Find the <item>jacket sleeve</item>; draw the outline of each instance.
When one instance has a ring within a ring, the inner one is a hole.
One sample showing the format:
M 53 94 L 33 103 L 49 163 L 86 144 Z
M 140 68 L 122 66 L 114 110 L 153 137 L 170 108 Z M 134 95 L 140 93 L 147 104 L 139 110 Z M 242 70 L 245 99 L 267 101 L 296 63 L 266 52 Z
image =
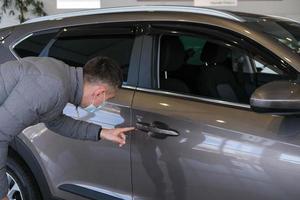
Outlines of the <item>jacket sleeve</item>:
M 49 110 L 53 109 L 57 103 L 56 99 L 58 94 L 57 83 L 50 78 L 33 75 L 29 75 L 31 76 L 26 76 L 19 80 L 15 87 L 10 93 L 4 102 L 0 107 L 0 141 L 4 141 L 9 142 L 15 136 L 20 133 L 24 129 L 29 126 L 34 125 L 40 122 L 40 115 L 42 115 Z
M 34 125 L 40 122 L 44 122 L 49 129 L 61 135 L 77 139 L 90 140 L 99 140 L 99 133 L 101 130 L 101 126 L 86 122 L 73 119 L 63 114 L 63 109 L 67 103 L 64 94 L 64 90 L 63 83 L 53 77 L 44 76 L 39 74 L 40 75 L 27 75 L 18 82 L 5 101 L 0 107 L 0 142 L 3 141 L 9 142 L 15 136 L 28 126 Z
M 63 114 L 61 114 L 61 115 L 54 120 L 53 120 L 49 122 L 45 123 L 46 127 L 52 131 L 64 136 L 77 139 L 87 140 L 91 140 L 95 141 L 100 140 L 99 134 L 102 129 L 101 126 L 90 123 L 84 121 L 76 120 L 70 117 Z

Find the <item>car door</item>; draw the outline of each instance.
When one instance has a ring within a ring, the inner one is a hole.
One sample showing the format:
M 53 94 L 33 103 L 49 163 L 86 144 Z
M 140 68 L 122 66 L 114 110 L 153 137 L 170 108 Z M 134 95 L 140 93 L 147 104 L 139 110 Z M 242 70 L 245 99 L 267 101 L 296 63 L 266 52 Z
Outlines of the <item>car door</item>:
M 178 200 L 211 199 L 298 199 L 300 191 L 297 183 L 300 177 L 299 116 L 289 117 L 267 114 L 254 113 L 249 106 L 249 97 L 260 84 L 273 80 L 293 79 L 292 69 L 275 56 L 268 52 L 267 48 L 258 47 L 241 35 L 236 35 L 228 30 L 221 30 L 215 27 L 187 26 L 179 23 L 164 25 L 152 24 L 152 32 L 145 37 L 148 41 L 142 56 L 143 66 L 140 70 L 140 80 L 133 101 L 133 122 L 137 128 L 132 138 L 132 174 L 134 199 L 174 199 Z M 277 73 L 276 77 L 273 73 L 257 74 L 264 72 L 258 69 L 258 63 Z
M 80 141 L 60 136 L 45 128 L 44 124 L 38 124 L 37 126 L 31 127 L 24 131 L 25 138 L 32 142 L 30 145 L 33 152 L 35 152 L 47 178 L 53 195 L 65 199 L 128 199 L 132 199 L 131 175 L 130 160 L 130 135 L 127 140 L 127 144 L 120 149 L 117 144 L 106 141 L 93 142 L 89 141 Z M 90 59 L 96 56 L 107 56 L 117 61 L 120 65 L 123 71 L 123 84 L 116 97 L 108 101 L 102 109 L 94 113 L 89 113 L 80 108 L 76 109 L 74 105 L 68 104 L 64 110 L 65 114 L 79 120 L 82 120 L 101 125 L 104 128 L 124 127 L 131 126 L 131 105 L 134 92 L 133 88 L 136 86 L 139 61 L 140 48 L 142 44 L 141 37 L 136 37 L 132 31 L 134 27 L 129 24 L 94 24 L 71 27 L 65 27 L 59 30 L 36 33 L 16 46 L 15 50 L 20 56 L 25 55 L 37 54 L 40 56 L 47 56 L 54 57 L 63 61 L 72 66 L 81 67 Z M 30 49 L 28 46 L 35 47 Z

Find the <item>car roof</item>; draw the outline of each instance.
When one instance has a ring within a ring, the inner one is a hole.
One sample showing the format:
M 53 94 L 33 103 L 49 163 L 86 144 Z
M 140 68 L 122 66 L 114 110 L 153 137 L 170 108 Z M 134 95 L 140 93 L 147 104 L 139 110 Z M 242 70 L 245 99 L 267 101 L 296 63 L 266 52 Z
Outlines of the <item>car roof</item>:
M 203 14 L 222 18 L 240 22 L 245 22 L 252 21 L 256 19 L 267 19 L 277 21 L 291 21 L 299 23 L 298 21 L 289 18 L 278 16 L 269 15 L 265 15 L 250 13 L 234 11 L 222 10 L 204 7 L 186 6 L 164 5 L 150 5 L 146 6 L 138 6 L 116 7 L 106 8 L 94 9 L 72 12 L 47 16 L 34 18 L 26 21 L 22 24 L 27 24 L 37 22 L 41 22 L 51 20 L 60 20 L 65 18 L 81 16 L 85 16 L 101 14 L 127 13 L 150 12 L 172 12 L 183 13 Z
M 219 17 L 236 21 L 242 22 L 245 20 L 244 19 L 236 15 L 232 12 L 223 10 L 219 10 L 210 8 L 199 7 L 189 6 L 168 6 L 162 5 L 164 6 L 138 6 L 120 7 L 104 8 L 87 10 L 60 14 L 52 15 L 41 17 L 34 18 L 26 21 L 22 24 L 25 24 L 50 20 L 60 20 L 65 18 L 81 16 L 93 15 L 102 14 L 125 13 L 149 12 L 170 12 L 185 13 L 204 14 Z

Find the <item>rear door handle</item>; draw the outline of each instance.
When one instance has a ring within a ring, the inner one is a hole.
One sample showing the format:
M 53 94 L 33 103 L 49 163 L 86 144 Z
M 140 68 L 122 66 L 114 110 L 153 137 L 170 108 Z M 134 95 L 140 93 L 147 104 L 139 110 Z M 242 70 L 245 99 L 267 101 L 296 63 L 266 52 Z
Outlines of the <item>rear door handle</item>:
M 155 121 L 151 124 L 142 122 L 137 122 L 136 124 L 136 128 L 142 131 L 147 132 L 151 132 L 153 133 L 162 135 L 167 136 L 179 136 L 179 133 L 175 130 L 171 129 L 165 124 L 161 122 Z

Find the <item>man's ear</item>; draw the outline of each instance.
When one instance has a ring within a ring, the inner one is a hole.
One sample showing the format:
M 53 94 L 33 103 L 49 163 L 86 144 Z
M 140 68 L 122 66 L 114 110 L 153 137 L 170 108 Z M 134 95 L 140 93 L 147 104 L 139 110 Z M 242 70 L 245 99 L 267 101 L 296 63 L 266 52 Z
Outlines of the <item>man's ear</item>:
M 96 91 L 95 90 L 95 95 L 98 96 L 103 95 L 103 92 L 104 94 L 107 90 L 107 88 L 105 84 L 99 84 Z

